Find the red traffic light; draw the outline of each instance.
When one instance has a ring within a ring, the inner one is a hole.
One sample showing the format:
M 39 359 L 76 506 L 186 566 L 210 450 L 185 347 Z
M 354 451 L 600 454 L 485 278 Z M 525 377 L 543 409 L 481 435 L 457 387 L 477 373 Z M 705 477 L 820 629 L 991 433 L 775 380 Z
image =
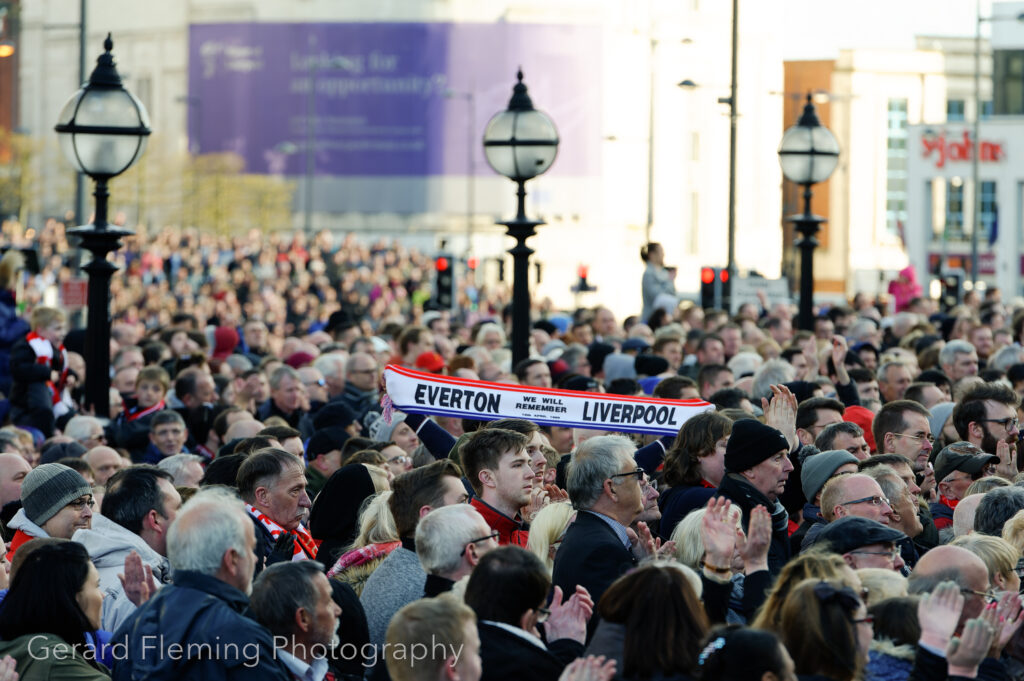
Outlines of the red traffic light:
M 589 267 L 586 265 L 578 265 L 577 271 L 578 277 L 582 279 L 586 279 L 588 275 L 589 271 Z
M 449 270 L 449 260 L 445 257 L 438 257 L 435 261 L 435 267 L 437 271 L 442 272 Z
M 478 268 L 479 260 L 475 257 L 470 257 L 467 261 L 467 266 L 470 270 L 474 270 Z
M 701 282 L 704 284 L 710 284 L 714 282 L 715 278 L 715 273 L 713 268 L 705 267 L 701 269 Z
M 728 269 L 722 269 L 719 274 L 721 282 L 725 283 L 729 281 L 729 273 Z

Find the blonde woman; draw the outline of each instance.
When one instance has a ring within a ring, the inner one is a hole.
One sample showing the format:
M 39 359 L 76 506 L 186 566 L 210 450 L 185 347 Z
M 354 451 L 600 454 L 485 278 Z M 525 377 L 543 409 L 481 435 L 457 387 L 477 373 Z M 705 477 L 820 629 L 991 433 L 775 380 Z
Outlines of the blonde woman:
M 400 546 L 398 533 L 388 504 L 392 491 L 384 491 L 368 499 L 359 516 L 359 533 L 347 552 L 338 559 L 328 573 L 328 578 L 336 578 L 351 585 L 356 593 L 360 595 L 367 579 L 392 550 Z
M 543 507 L 535 516 L 530 525 L 530 531 L 526 548 L 537 556 L 545 565 L 549 573 L 552 571 L 554 558 L 566 530 L 575 517 L 575 511 L 569 502 L 555 502 Z
M 984 562 L 989 573 L 989 580 L 992 587 L 1000 591 L 1018 593 L 1020 589 L 1021 581 L 1016 571 L 1021 552 L 1011 543 L 1001 538 L 975 533 L 955 538 L 950 545 L 964 548 L 977 556 Z

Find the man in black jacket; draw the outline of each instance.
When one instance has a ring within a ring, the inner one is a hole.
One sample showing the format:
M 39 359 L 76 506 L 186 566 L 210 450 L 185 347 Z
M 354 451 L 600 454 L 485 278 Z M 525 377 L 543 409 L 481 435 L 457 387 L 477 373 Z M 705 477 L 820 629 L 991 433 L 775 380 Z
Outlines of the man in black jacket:
M 547 596 L 551 585 L 545 567 L 535 555 L 519 547 L 506 546 L 488 552 L 473 571 L 466 588 L 465 601 L 477 615 L 482 671 L 481 681 L 520 681 L 527 678 L 536 681 L 557 681 L 566 665 L 583 654 L 588 620 L 593 610 L 593 602 L 584 587 L 578 587 L 563 603 L 561 591 L 556 587 L 553 600 L 547 605 Z M 547 645 L 541 638 L 538 629 L 542 625 Z
M 573 455 L 568 465 L 567 489 L 571 502 L 578 512 L 576 519 L 569 527 L 554 560 L 553 581 L 565 593 L 573 593 L 578 584 L 584 586 L 597 602 L 612 582 L 638 563 L 627 529 L 644 509 L 644 494 L 641 483 L 646 473 L 634 461 L 635 446 L 626 438 L 619 436 L 600 436 L 584 441 Z
M 745 532 L 749 525 L 750 512 L 759 505 L 764 506 L 772 516 L 772 538 L 768 556 L 769 570 L 773 576 L 777 575 L 790 557 L 788 534 L 788 513 L 778 500 L 794 467 L 789 458 L 790 445 L 781 432 L 752 419 L 742 419 L 734 423 L 725 454 L 725 473 L 716 496 L 728 498 L 742 510 L 742 525 Z

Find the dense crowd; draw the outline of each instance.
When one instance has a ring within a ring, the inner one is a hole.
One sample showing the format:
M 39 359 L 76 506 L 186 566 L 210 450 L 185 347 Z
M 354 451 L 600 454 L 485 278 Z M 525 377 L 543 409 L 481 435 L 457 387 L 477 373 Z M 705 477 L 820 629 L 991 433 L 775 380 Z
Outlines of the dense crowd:
M 1002 301 L 999 291 L 969 292 L 962 305 L 944 313 L 902 276 L 887 303 L 862 296 L 817 310 L 812 329 L 797 330 L 792 305 L 744 304 L 733 314 L 680 301 L 658 244 L 643 248 L 642 314 L 620 319 L 607 307 L 560 312 L 534 306 L 529 358 L 512 366 L 504 294 L 461 279 L 456 310 L 430 309 L 430 258 L 395 244 L 360 245 L 353 237 L 220 239 L 196 234 L 142 234 L 116 255 L 121 269 L 112 286 L 111 412 L 94 414 L 84 393 L 83 333 L 49 295 L 70 273 L 62 225 L 53 222 L 38 234 L 6 233 L 10 246 L 35 248 L 41 271 L 30 273 L 16 248 L 0 258 L 0 388 L 8 425 L 0 427 L 0 528 L 7 546 L 0 571 L 0 679 L 355 679 L 407 681 L 667 681 L 1024 679 L 1021 584 L 1024 567 L 1024 477 L 1016 460 L 1024 369 L 1024 300 Z M 596 427 L 477 408 L 490 402 L 433 397 L 418 409 L 405 404 L 396 389 L 399 374 L 432 395 L 453 384 L 480 395 L 512 386 L 517 395 L 651 406 L 688 416 L 672 434 L 611 416 Z

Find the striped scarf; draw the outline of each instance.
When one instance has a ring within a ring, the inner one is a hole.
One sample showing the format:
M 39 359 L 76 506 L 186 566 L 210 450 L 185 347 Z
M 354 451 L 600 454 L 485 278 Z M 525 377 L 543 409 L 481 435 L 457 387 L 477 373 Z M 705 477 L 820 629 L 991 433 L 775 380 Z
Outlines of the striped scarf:
M 285 531 L 295 536 L 294 551 L 292 560 L 295 561 L 311 559 L 315 559 L 320 542 L 313 539 L 307 530 L 300 525 L 294 530 L 288 531 L 272 520 L 250 504 L 246 504 L 246 509 L 271 535 L 275 542 Z
M 62 402 L 68 376 L 68 369 L 67 352 L 62 344 L 58 349 L 60 356 L 59 364 L 54 367 L 54 347 L 52 343 L 38 335 L 35 331 L 31 331 L 25 338 L 36 356 L 36 363 L 52 369 L 58 369 L 60 373 L 59 381 L 55 383 L 51 379 L 46 382 L 51 394 L 51 399 L 55 415 L 60 416 L 68 412 L 69 408 L 67 404 Z

